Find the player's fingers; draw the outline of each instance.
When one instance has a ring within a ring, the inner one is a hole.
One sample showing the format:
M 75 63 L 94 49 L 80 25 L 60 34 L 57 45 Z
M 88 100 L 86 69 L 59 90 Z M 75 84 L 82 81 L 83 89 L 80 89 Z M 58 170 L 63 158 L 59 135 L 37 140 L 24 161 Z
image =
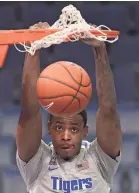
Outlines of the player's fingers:
M 28 28 L 33 30 L 36 29 L 46 29 L 50 27 L 50 25 L 46 22 L 40 22 L 38 23 L 33 25 Z
M 89 25 L 95 27 L 96 29 L 97 25 L 89 23 Z
M 43 25 L 44 28 L 49 28 L 51 26 L 46 22 L 44 22 Z

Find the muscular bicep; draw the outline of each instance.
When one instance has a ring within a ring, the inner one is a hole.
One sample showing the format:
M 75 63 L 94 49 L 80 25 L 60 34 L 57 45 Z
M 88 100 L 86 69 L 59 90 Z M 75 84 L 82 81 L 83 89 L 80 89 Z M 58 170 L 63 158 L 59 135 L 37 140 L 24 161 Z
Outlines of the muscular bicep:
M 112 157 L 113 158 L 117 157 L 119 153 L 121 148 L 122 138 L 122 134 L 121 130 L 119 117 L 117 113 L 117 112 L 104 113 L 99 109 L 97 114 L 96 125 L 96 133 L 98 141 L 98 142 L 100 146 L 106 154 Z
M 17 130 L 16 139 L 17 147 L 19 156 L 23 161 L 27 162 L 35 155 L 39 148 L 41 142 L 42 132 L 42 124 L 41 113 L 40 109 L 34 114 L 30 114 L 32 115 L 27 114 L 27 112 L 25 113 L 21 112 L 20 116 Z

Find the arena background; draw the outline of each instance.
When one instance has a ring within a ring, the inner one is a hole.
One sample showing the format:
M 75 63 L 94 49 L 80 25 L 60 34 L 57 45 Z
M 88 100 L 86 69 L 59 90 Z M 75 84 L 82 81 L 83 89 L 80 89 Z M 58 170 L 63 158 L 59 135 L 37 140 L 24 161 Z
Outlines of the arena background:
M 82 15 L 87 22 L 98 25 L 100 24 L 104 24 L 113 29 L 120 30 L 121 34 L 119 39 L 116 43 L 107 45 L 109 57 L 115 80 L 118 108 L 120 115 L 123 133 L 123 137 L 122 160 L 114 182 L 114 187 L 112 193 L 139 193 L 139 135 L 138 137 L 139 129 L 139 46 L 139 2 L 51 2 L 47 2 L 0 2 L 0 29 L 17 29 L 26 28 L 40 21 L 47 21 L 51 25 L 58 19 L 62 8 L 67 5 L 72 4 L 76 6 L 80 10 Z M 16 167 L 15 154 L 16 150 L 15 141 L 15 136 L 20 110 L 21 88 L 21 81 L 24 58 L 24 54 L 17 51 L 13 46 L 10 47 L 4 66 L 0 71 L 0 154 L 0 193 L 26 193 L 25 185 Z M 77 43 L 68 43 L 50 47 L 50 48 L 41 51 L 41 67 L 42 69 L 51 63 L 60 60 L 67 60 L 72 61 L 80 65 L 87 70 L 92 80 L 93 86 L 93 96 L 88 108 L 88 123 L 90 130 L 89 140 L 93 139 L 95 135 L 95 119 L 97 108 L 97 98 L 95 85 L 94 61 L 91 47 L 79 42 Z M 46 112 L 43 111 L 43 136 L 46 143 L 50 140 L 47 134 L 46 124 L 47 116 Z

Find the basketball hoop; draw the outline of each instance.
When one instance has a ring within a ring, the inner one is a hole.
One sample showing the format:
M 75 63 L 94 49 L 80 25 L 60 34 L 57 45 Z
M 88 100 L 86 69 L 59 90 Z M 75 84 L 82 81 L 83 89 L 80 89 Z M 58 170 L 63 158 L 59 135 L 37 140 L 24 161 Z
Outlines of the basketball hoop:
M 7 50 L 5 49 L 6 51 L 0 54 L 6 55 L 8 49 L 7 45 L 14 44 L 17 50 L 21 52 L 28 52 L 32 55 L 34 55 L 37 50 L 43 48 L 47 48 L 54 44 L 61 44 L 62 42 L 66 42 L 70 41 L 73 42 L 78 41 L 83 38 L 93 38 L 98 40 L 112 43 L 118 40 L 118 37 L 120 33 L 121 32 L 112 30 L 106 26 L 102 25 L 96 27 L 87 23 L 82 17 L 80 11 L 79 11 L 72 5 L 68 5 L 70 6 L 67 6 L 62 9 L 62 13 L 57 21 L 50 27 L 46 29 L 40 29 L 34 30 L 30 29 L 14 30 L 0 30 L 0 42 L 1 52 L 5 45 L 7 46 Z M 19 50 L 15 44 L 19 44 L 23 45 L 24 49 L 25 50 Z M 3 61 L 0 61 L 0 66 L 2 66 Z M 30 46 L 27 46 L 26 43 L 30 43 Z

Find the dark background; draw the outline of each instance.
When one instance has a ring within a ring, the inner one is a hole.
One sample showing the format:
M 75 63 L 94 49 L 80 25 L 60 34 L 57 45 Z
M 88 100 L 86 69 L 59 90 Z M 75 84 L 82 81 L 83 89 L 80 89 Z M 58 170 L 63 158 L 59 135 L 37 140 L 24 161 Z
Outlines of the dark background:
M 135 193 L 139 192 L 139 167 L 138 163 L 139 157 L 139 139 L 138 135 L 139 131 L 139 2 L 133 2 L 131 2 L 0 2 L 0 29 L 25 29 L 38 22 L 47 22 L 51 25 L 58 19 L 62 8 L 70 4 L 72 4 L 80 10 L 82 15 L 87 22 L 98 25 L 102 24 L 116 30 L 120 30 L 121 33 L 118 41 L 113 44 L 107 44 L 108 53 L 115 80 L 118 108 L 120 114 L 123 133 L 123 138 L 122 159 L 121 164 L 115 179 L 113 193 Z M 24 58 L 24 54 L 17 51 L 14 46 L 10 46 L 10 48 L 4 66 L 0 71 L 0 154 L 0 193 L 24 193 L 26 192 L 23 181 L 16 167 L 15 158 L 15 154 L 16 150 L 15 145 L 15 135 L 20 111 L 21 89 L 21 81 Z M 72 61 L 82 66 L 90 75 L 93 85 L 93 96 L 88 107 L 88 123 L 90 130 L 89 140 L 92 140 L 95 135 L 95 119 L 97 107 L 98 106 L 95 84 L 94 60 L 91 48 L 83 43 L 78 42 L 76 43 L 66 43 L 41 50 L 41 68 L 44 69 L 47 65 L 59 60 L 65 60 Z M 42 111 L 44 120 L 43 123 L 43 135 L 46 142 L 50 140 L 47 136 L 46 126 L 47 112 Z

